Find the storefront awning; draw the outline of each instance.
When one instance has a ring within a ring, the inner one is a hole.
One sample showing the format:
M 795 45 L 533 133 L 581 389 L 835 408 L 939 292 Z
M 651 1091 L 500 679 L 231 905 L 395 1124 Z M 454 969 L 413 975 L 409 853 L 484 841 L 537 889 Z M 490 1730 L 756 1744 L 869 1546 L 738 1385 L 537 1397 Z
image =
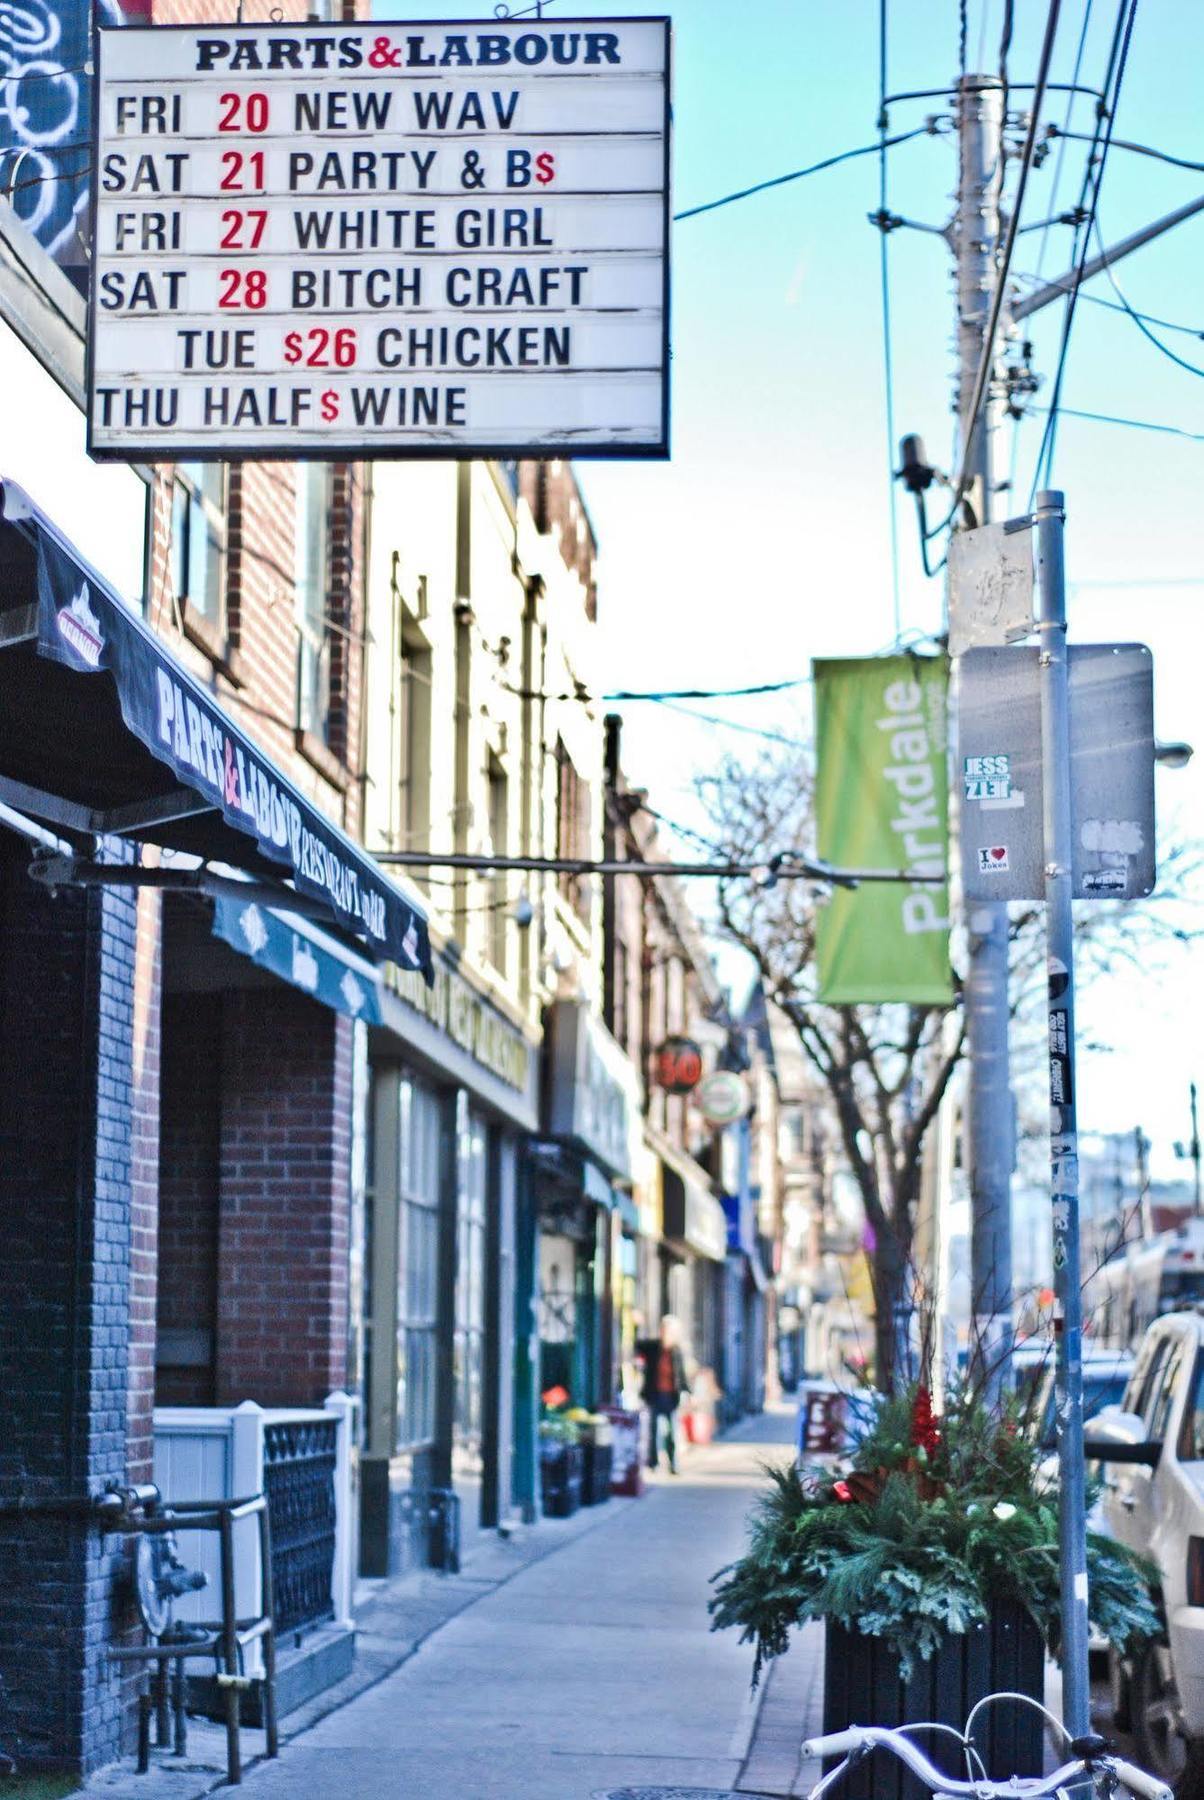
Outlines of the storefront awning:
M 301 917 L 250 900 L 244 902 L 222 895 L 214 903 L 213 933 L 254 964 L 334 1010 L 370 1024 L 379 1024 L 381 1017 L 379 976 L 371 964 Z
M 145 625 L 80 557 L 15 483 L 1 483 L 0 498 L 0 797 L 34 817 L 75 833 L 122 836 L 237 867 L 262 878 L 282 878 L 363 943 L 373 956 L 431 975 L 430 945 L 424 913 L 370 857 L 308 801 Z

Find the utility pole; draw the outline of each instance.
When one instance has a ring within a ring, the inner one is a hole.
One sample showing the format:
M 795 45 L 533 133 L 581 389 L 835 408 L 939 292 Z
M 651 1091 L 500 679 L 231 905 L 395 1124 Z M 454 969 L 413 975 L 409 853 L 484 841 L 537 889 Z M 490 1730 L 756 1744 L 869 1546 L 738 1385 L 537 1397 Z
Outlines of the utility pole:
M 1043 807 L 1048 988 L 1050 1142 L 1054 1280 L 1061 1316 L 1056 1342 L 1056 1400 L 1059 1477 L 1059 1551 L 1063 1681 L 1063 1720 L 1073 1738 L 1090 1731 L 1085 1476 L 1081 1371 L 1082 1313 L 1075 1035 L 1075 991 L 1072 901 L 1073 827 L 1071 801 L 1069 671 L 1063 554 L 1063 493 L 1051 490 L 1036 495 L 1039 661 L 1044 774 Z
M 1010 1351 L 1012 1308 L 1011 1179 L 1014 1125 L 1009 1073 L 1009 983 L 1007 906 L 999 902 L 972 902 L 967 909 L 968 962 L 965 997 L 968 1054 L 972 1304 L 978 1356 L 991 1391 L 999 1386 Z M 990 521 L 993 495 L 992 449 L 999 409 L 999 385 L 992 369 L 977 418 L 968 418 L 999 273 L 1005 92 L 996 76 L 966 75 L 958 82 L 957 109 L 959 164 L 957 210 L 951 235 L 956 262 L 957 330 L 957 409 L 963 449 L 968 446 L 969 500 L 979 525 Z
M 1189 1152 L 1193 1163 L 1194 1189 L 1194 1198 L 1193 1210 L 1196 1217 L 1200 1216 L 1202 1209 L 1201 1176 L 1201 1143 L 1199 1134 L 1196 1084 L 1193 1080 L 1189 1085 L 1191 1132 Z

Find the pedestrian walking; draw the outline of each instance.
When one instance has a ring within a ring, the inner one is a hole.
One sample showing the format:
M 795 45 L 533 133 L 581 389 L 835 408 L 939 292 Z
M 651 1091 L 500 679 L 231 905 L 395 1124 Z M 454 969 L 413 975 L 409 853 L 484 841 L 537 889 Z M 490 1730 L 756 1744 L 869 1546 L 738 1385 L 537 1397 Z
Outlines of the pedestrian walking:
M 639 1347 L 644 1361 L 643 1400 L 650 1413 L 648 1463 L 650 1468 L 657 1469 L 659 1461 L 662 1419 L 664 1423 L 664 1443 L 670 1474 L 676 1474 L 675 1417 L 683 1394 L 689 1391 L 681 1345 L 681 1323 L 672 1315 L 664 1315 L 658 1338 L 643 1341 Z

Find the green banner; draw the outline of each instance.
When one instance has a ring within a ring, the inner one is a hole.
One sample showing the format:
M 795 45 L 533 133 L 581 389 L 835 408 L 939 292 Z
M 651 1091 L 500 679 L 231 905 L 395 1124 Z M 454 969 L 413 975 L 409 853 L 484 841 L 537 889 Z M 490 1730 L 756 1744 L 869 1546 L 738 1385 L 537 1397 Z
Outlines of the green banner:
M 948 874 L 947 660 L 942 657 L 895 656 L 815 662 L 817 847 L 820 857 L 841 868 L 907 868 L 919 874 Z M 953 997 L 949 959 L 949 899 L 947 887 L 916 883 L 871 883 L 852 891 L 838 888 L 820 915 L 817 937 L 819 999 L 829 1003 L 880 1003 L 947 1004 Z

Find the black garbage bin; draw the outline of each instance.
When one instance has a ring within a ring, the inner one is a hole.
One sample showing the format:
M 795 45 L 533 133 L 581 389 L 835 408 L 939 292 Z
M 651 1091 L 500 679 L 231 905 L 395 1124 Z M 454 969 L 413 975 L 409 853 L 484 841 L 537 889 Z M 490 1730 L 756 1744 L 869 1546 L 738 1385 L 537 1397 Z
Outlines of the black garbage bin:
M 580 1445 L 557 1441 L 545 1441 L 540 1448 L 540 1463 L 542 1508 L 545 1515 L 551 1517 L 569 1517 L 581 1506 L 584 1456 Z

